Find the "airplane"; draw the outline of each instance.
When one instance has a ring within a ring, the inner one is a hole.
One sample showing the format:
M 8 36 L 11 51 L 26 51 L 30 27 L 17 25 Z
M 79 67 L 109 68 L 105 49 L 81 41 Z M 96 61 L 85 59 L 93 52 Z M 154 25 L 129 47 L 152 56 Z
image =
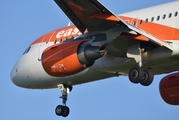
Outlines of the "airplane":
M 68 93 L 71 92 L 74 85 L 82 84 L 116 76 L 127 76 L 132 83 L 136 84 L 140 84 L 144 86 L 149 86 L 153 81 L 155 75 L 170 73 L 170 74 L 161 79 L 159 87 L 160 93 L 161 96 L 166 103 L 173 105 L 179 105 L 179 71 L 179 46 L 179 1 L 175 1 L 155 6 L 120 14 L 115 14 L 97 0 L 55 0 L 56 3 L 66 15 L 73 23 L 75 25 L 69 25 L 65 27 L 54 30 L 45 34 L 30 44 L 13 68 L 10 75 L 13 83 L 20 87 L 32 89 L 43 89 L 58 88 L 61 92 L 62 105 L 58 105 L 55 109 L 56 116 L 68 117 L 70 110 L 66 103 L 67 103 Z

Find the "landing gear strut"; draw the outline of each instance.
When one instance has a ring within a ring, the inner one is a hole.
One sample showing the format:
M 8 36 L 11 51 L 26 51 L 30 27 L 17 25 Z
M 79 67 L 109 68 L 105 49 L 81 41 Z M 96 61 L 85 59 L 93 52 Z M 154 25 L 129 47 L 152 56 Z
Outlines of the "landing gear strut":
M 129 80 L 133 83 L 139 83 L 144 86 L 149 86 L 153 81 L 154 76 L 151 70 L 149 69 L 145 69 L 141 67 L 137 66 L 136 66 L 132 68 L 131 69 L 129 72 Z
M 69 91 L 70 93 L 72 89 L 72 86 L 62 85 L 64 84 L 59 84 L 58 87 L 61 92 L 62 92 L 62 96 L 60 97 L 62 100 L 62 105 L 58 105 L 55 110 L 56 115 L 64 117 L 67 117 L 69 114 L 70 110 L 66 105 L 68 95 Z

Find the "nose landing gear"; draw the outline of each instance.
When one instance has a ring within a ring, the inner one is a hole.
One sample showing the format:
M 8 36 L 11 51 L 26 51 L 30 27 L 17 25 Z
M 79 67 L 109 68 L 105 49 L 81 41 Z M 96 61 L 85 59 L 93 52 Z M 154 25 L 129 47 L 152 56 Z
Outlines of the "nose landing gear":
M 55 110 L 56 115 L 64 117 L 67 117 L 68 116 L 70 111 L 69 107 L 66 106 L 67 99 L 69 91 L 70 93 L 72 89 L 72 86 L 62 85 L 64 84 L 59 84 L 58 87 L 61 92 L 62 92 L 62 96 L 60 97 L 62 100 L 62 105 L 58 105 Z

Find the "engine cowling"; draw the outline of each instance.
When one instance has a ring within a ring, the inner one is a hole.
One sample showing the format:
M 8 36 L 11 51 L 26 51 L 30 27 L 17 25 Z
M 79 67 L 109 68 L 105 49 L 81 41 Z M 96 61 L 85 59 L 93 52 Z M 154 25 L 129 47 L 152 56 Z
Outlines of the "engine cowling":
M 173 105 L 179 105 L 179 72 L 178 72 L 176 73 L 175 73 L 168 75 L 161 80 L 160 83 L 159 87 L 161 96 L 166 103 Z
M 42 54 L 42 64 L 44 68 L 44 69 L 49 75 L 57 77 L 61 77 L 71 75 L 79 72 L 83 70 L 92 65 L 95 61 L 97 59 L 103 56 L 104 55 L 102 51 L 104 51 L 104 49 L 100 49 L 102 48 L 96 46 L 92 46 L 85 41 L 83 40 L 80 40 L 71 42 L 66 42 L 59 44 L 58 44 L 51 46 L 44 50 L 44 51 Z

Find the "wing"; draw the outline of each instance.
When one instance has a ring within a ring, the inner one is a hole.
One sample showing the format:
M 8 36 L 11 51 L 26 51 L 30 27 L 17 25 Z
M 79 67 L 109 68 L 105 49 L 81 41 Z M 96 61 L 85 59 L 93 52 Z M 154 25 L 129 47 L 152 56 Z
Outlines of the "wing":
M 121 27 L 123 29 L 128 29 L 131 31 L 135 32 L 135 33 L 146 37 L 148 42 L 151 42 L 160 46 L 163 46 L 171 50 L 172 50 L 172 47 L 166 42 L 162 40 L 161 40 L 154 36 L 126 22 L 121 18 L 113 13 L 108 9 L 101 3 L 97 0 L 55 0 L 55 1 L 58 5 L 69 18 L 82 33 L 86 32 L 85 31 L 85 30 L 92 31 L 101 31 L 110 29 L 119 26 L 117 27 Z
M 83 34 L 86 29 L 89 31 L 97 31 L 109 29 L 116 26 L 116 23 L 114 23 L 119 21 L 119 18 L 116 16 L 104 6 L 98 1 L 96 0 L 55 0 L 55 1 L 58 5 L 69 18 Z

